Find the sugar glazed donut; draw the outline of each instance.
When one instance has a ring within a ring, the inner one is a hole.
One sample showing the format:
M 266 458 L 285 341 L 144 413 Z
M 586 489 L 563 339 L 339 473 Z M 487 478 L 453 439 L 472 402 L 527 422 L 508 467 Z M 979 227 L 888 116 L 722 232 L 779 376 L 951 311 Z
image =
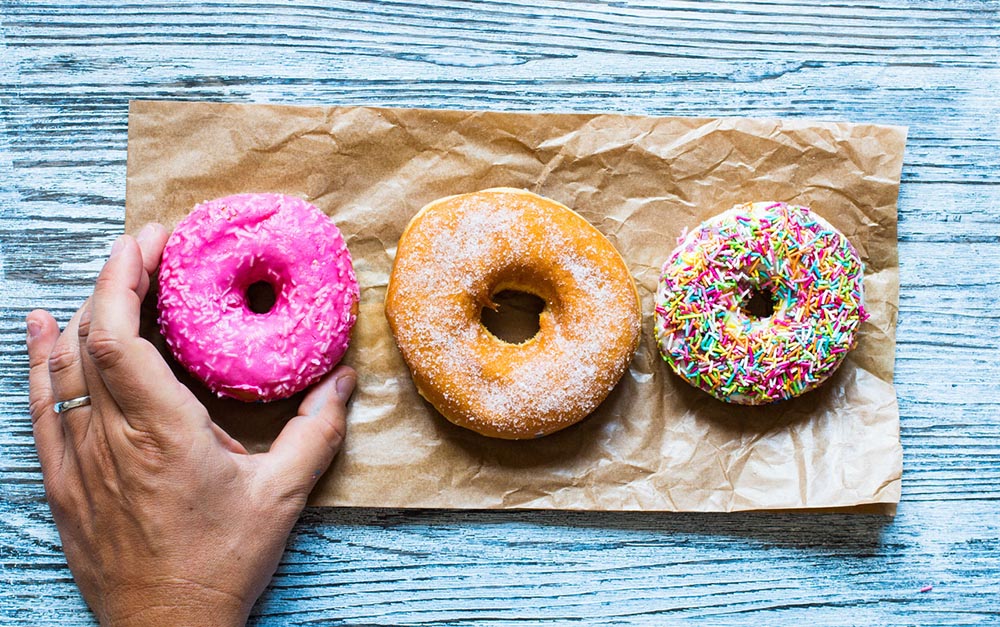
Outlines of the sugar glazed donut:
M 488 436 L 507 439 L 536 438 L 566 427 L 586 417 L 606 398 L 625 371 L 638 345 L 641 327 L 639 298 L 627 265 L 609 241 L 582 217 L 559 203 L 522 190 L 499 188 L 437 200 L 422 208 L 410 222 L 400 240 L 387 291 L 385 314 L 419 392 L 449 421 Z M 482 325 L 480 315 L 484 307 L 497 309 L 492 297 L 505 289 L 533 294 L 545 301 L 536 336 L 518 344 L 501 341 Z
M 664 265 L 656 297 L 655 334 L 662 356 L 681 378 L 721 400 L 754 406 L 794 397 L 818 386 L 834 372 L 855 345 L 860 324 L 869 317 L 863 306 L 863 265 L 854 248 L 839 231 L 807 208 L 773 201 L 742 204 L 702 223 L 699 228 L 683 237 Z
M 198 204 L 177 226 L 164 248 L 159 274 L 159 323 L 166 342 L 176 359 L 216 394 L 246 401 L 269 400 L 285 397 L 303 389 L 333 367 L 345 353 L 358 310 L 359 290 L 346 244 L 334 222 L 310 203 L 295 197 L 276 194 L 240 194 Z M 251 309 L 247 291 L 262 285 L 273 292 L 274 301 L 269 310 L 259 313 Z

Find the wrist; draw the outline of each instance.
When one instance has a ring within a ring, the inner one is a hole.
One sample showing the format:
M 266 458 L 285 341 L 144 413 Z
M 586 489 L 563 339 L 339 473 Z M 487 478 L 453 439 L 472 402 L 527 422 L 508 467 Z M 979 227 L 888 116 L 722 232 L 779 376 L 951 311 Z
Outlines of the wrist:
M 191 582 L 179 581 L 147 585 L 135 585 L 119 590 L 105 598 L 100 618 L 101 625 L 107 627 L 141 627 L 152 626 L 175 627 L 220 626 L 244 626 L 252 604 L 224 591 Z

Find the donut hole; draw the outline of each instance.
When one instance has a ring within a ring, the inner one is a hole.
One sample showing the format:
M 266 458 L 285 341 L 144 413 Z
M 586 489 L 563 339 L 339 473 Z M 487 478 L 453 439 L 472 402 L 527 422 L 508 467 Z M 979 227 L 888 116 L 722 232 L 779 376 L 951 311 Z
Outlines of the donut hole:
M 758 319 L 764 319 L 769 318 L 773 315 L 776 304 L 776 298 L 773 292 L 763 287 L 753 287 L 741 303 L 741 308 L 745 315 L 751 318 Z
M 254 313 L 259 314 L 265 314 L 271 311 L 275 304 L 277 299 L 277 293 L 274 286 L 270 283 L 262 280 L 251 283 L 246 290 L 246 300 L 248 309 Z
M 530 293 L 514 290 L 502 290 L 493 295 L 491 299 L 497 308 L 483 307 L 481 311 L 481 323 L 491 334 L 502 341 L 512 344 L 521 344 L 535 337 L 540 329 L 540 316 L 547 303 L 538 296 Z

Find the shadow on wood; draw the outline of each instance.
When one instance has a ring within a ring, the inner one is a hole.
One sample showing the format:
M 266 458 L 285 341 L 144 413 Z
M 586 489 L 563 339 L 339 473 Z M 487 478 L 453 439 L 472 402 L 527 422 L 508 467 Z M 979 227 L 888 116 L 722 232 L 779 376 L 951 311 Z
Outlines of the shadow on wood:
M 365 527 L 381 527 L 394 530 L 410 526 L 452 528 L 457 525 L 474 527 L 537 526 L 601 529 L 614 533 L 627 532 L 641 532 L 645 541 L 677 543 L 676 536 L 710 536 L 716 539 L 730 537 L 740 541 L 756 542 L 768 546 L 802 549 L 829 549 L 860 556 L 876 554 L 882 547 L 882 535 L 894 518 L 890 516 L 874 514 L 816 513 L 676 513 L 654 512 L 573 512 L 553 510 L 412 510 L 353 508 L 307 508 L 298 524 L 309 526 L 335 525 Z

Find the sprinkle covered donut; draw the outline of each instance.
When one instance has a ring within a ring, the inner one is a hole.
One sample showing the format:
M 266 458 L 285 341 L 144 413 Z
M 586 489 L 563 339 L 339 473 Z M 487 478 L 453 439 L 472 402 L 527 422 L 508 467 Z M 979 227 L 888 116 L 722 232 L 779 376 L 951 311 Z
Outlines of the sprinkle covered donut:
M 449 421 L 493 438 L 516 439 L 539 437 L 574 424 L 592 412 L 604 400 L 626 370 L 638 345 L 641 327 L 640 305 L 635 285 L 625 261 L 603 235 L 578 214 L 558 203 L 522 190 L 500 188 L 440 199 L 418 211 L 401 237 L 387 292 L 385 314 L 419 392 Z M 521 343 L 508 343 L 494 336 L 480 321 L 483 308 L 497 308 L 492 297 L 505 289 L 533 294 L 545 302 L 536 336 Z
M 800 395 L 826 381 L 856 344 L 859 327 L 868 317 L 863 305 L 863 264 L 847 238 L 809 208 L 776 202 L 758 202 L 739 205 L 705 222 L 682 238 L 664 265 L 657 292 L 655 310 L 655 333 L 661 354 L 681 378 L 721 400 L 738 404 L 760 405 Z
M 295 197 L 276 194 L 242 194 L 212 200 L 196 206 L 177 226 L 164 248 L 159 274 L 159 323 L 164 337 L 176 360 L 218 395 L 248 401 L 275 400 L 302 390 L 332 368 L 345 354 L 358 309 L 359 290 L 346 244 L 334 222 L 310 203 Z M 263 311 L 255 311 L 247 293 L 257 288 L 273 294 L 273 305 Z

